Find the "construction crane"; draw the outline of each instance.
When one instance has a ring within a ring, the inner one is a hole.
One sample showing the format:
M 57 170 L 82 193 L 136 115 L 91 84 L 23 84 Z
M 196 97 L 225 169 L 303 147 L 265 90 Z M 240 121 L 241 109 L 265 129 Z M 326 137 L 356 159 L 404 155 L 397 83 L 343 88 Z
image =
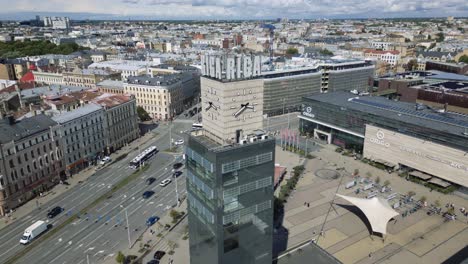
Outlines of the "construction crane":
M 270 39 L 269 40 L 269 56 L 270 70 L 274 70 L 273 61 L 273 50 L 274 34 L 275 26 L 271 24 L 263 24 L 262 27 L 263 28 L 268 30 Z

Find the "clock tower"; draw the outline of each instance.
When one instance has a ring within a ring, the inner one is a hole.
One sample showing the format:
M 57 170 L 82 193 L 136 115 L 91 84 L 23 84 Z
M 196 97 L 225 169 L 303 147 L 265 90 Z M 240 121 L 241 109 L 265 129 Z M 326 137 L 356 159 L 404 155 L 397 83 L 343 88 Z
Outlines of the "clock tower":
M 260 73 L 260 59 L 249 55 L 215 56 L 202 57 L 202 66 L 201 89 L 203 129 L 190 132 L 186 146 L 187 188 L 190 260 L 191 264 L 236 264 L 240 263 L 259 264 L 272 264 L 273 227 L 273 193 L 275 150 L 275 140 L 262 132 L 263 116 L 263 80 L 258 77 Z
M 203 124 L 207 135 L 220 144 L 228 144 L 236 141 L 236 131 L 241 130 L 243 135 L 247 135 L 252 133 L 256 130 L 262 129 L 263 125 L 263 79 L 257 79 L 234 81 L 226 81 L 213 79 L 206 77 L 201 77 L 201 96 L 203 108 L 202 116 Z

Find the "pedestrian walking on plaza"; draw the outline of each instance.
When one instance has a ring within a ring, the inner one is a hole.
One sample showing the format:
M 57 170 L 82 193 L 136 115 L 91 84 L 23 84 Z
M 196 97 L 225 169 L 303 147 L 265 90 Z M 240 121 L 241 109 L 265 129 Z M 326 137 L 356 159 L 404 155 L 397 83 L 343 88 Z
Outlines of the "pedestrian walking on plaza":
M 310 203 L 307 203 L 307 207 L 310 207 Z
M 371 253 L 370 252 L 368 256 L 369 256 L 370 259 L 371 257 Z

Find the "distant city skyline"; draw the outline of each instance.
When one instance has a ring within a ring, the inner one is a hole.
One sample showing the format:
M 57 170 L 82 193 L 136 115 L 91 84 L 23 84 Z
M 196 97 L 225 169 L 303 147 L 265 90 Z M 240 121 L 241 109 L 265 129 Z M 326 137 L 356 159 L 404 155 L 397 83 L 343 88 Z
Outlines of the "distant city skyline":
M 421 0 L 401 1 L 390 0 L 386 1 L 369 0 L 365 1 L 355 0 L 336 1 L 324 0 L 274 0 L 270 1 L 250 0 L 139 0 L 82 0 L 78 1 L 54 0 L 37 1 L 33 0 L 17 0 L 13 3 L 6 0 L 0 0 L 0 20 L 13 19 L 29 19 L 32 14 L 45 15 L 67 15 L 74 19 L 151 19 L 155 20 L 164 19 L 263 19 L 288 17 L 287 18 L 386 18 L 407 17 L 425 17 L 468 16 L 468 7 L 464 0 L 433 1 L 429 2 Z

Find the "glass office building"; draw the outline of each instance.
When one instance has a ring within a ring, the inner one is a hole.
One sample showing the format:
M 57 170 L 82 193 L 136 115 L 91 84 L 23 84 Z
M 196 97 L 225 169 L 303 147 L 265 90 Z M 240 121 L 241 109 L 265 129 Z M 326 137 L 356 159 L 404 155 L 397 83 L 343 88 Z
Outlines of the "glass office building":
M 463 115 L 446 113 L 440 113 L 428 107 L 411 103 L 393 101 L 382 97 L 361 97 L 348 92 L 335 92 L 308 97 L 303 100 L 302 112 L 300 116 L 300 128 L 303 132 L 320 139 L 326 140 L 330 143 L 350 149 L 354 149 L 360 153 L 364 144 L 366 124 L 372 125 L 417 138 L 433 142 L 463 151 L 468 151 L 468 117 Z
M 199 135 L 190 135 L 186 149 L 188 208 L 189 230 L 190 260 L 193 264 L 201 263 L 205 264 L 272 263 L 273 205 L 274 148 L 275 144 L 274 139 L 259 139 L 248 143 L 223 146 L 216 143 L 198 131 Z

